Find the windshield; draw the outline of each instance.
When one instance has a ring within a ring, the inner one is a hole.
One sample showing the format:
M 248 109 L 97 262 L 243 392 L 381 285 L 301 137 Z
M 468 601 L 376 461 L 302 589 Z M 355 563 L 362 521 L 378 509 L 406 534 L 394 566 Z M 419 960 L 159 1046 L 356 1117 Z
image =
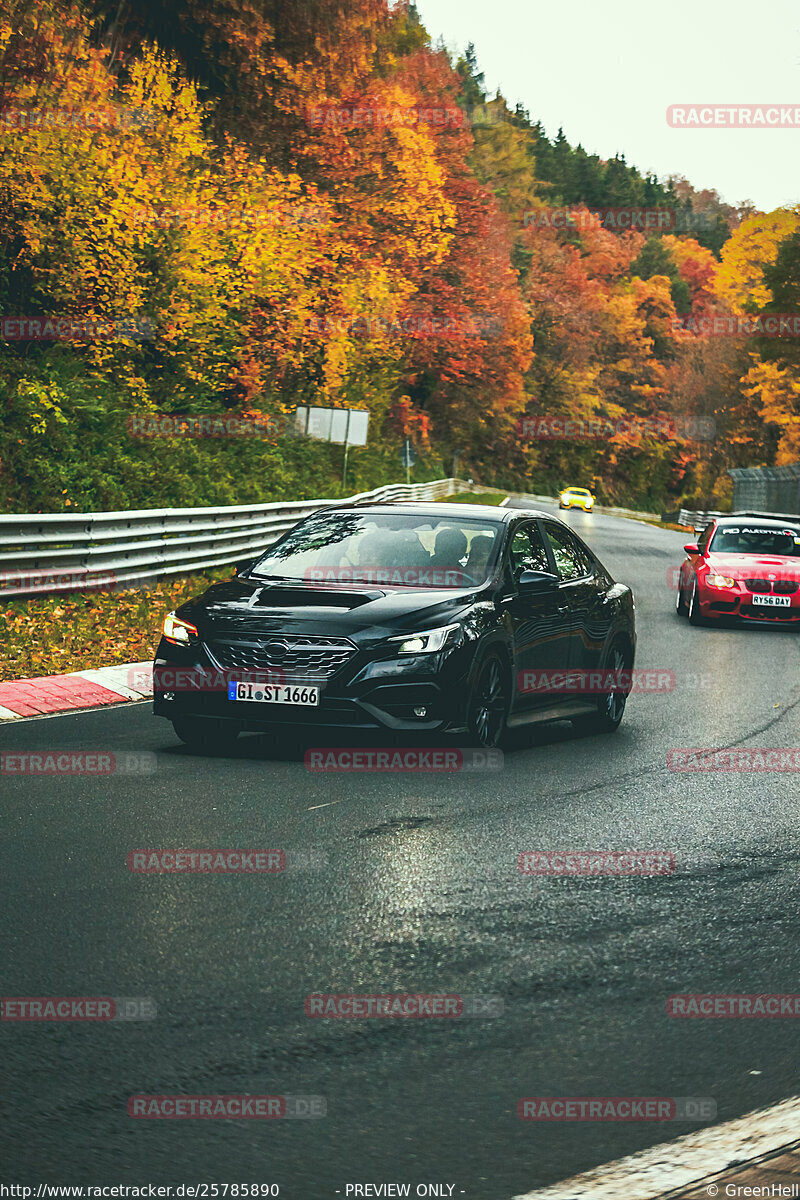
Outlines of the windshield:
M 800 531 L 790 528 L 782 529 L 752 526 L 720 527 L 715 533 L 710 546 L 711 552 L 730 554 L 749 554 L 791 557 L 800 557 Z
M 478 519 L 407 515 L 350 512 L 328 513 L 310 517 L 288 535 L 283 543 L 267 552 L 255 565 L 251 573 L 312 583 L 359 584 L 420 588 L 461 588 L 484 583 L 496 558 L 500 525 Z

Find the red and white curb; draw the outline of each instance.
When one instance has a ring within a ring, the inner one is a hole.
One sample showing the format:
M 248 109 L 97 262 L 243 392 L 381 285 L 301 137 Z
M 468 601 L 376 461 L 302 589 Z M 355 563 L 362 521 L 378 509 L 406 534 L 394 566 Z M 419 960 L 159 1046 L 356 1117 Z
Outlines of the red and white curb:
M 152 696 L 152 663 L 146 662 L 127 664 L 46 677 L 0 682 L 0 720 L 16 720 L 82 709 L 91 709 L 122 702 L 143 700 Z
M 796 1143 L 800 1126 L 800 1097 L 793 1097 L 774 1106 L 754 1111 L 740 1118 L 699 1131 L 604 1165 L 560 1183 L 518 1196 L 514 1200 L 613 1200 L 654 1200 L 678 1189 L 704 1182 L 710 1177 L 729 1170 L 739 1170 L 770 1153 Z

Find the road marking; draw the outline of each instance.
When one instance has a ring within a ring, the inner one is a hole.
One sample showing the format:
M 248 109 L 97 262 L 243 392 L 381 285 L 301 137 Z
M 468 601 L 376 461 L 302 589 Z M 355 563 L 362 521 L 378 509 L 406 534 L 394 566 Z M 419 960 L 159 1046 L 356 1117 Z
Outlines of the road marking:
M 41 716 L 57 715 L 70 712 L 87 711 L 126 701 L 139 702 L 152 696 L 152 664 L 148 661 L 72 672 L 62 675 L 6 681 L 0 684 L 0 694 L 7 703 L 0 705 L 0 720 L 37 719 Z M 13 704 L 19 711 L 9 707 Z
M 335 805 L 344 802 L 341 800 L 337 800 L 339 801 L 329 802 L 316 806 L 312 806 L 306 809 L 306 811 L 315 811 L 315 810 Z
M 87 714 L 92 712 L 107 711 L 123 707 L 122 703 L 118 705 L 92 705 L 80 708 L 76 707 L 53 712 L 39 713 L 28 716 L 21 716 L 17 714 L 10 714 L 20 723 Z M 153 703 L 149 698 L 139 700 L 132 700 L 125 703 L 124 707 L 131 705 L 140 706 Z M 3 712 L 0 708 L 0 720 L 4 720 Z
M 75 674 L 89 681 L 100 685 L 128 699 L 140 699 L 152 696 L 152 663 L 133 663 L 80 671 Z M 141 686 L 135 687 L 130 684 L 135 680 Z
M 730 1169 L 738 1169 L 771 1152 L 797 1142 L 797 1133 L 800 1122 L 800 1097 L 796 1096 L 771 1107 L 754 1111 L 732 1121 L 704 1129 L 601 1166 L 557 1184 L 517 1196 L 514 1200 L 618 1200 L 622 1195 L 627 1200 L 650 1200 Z

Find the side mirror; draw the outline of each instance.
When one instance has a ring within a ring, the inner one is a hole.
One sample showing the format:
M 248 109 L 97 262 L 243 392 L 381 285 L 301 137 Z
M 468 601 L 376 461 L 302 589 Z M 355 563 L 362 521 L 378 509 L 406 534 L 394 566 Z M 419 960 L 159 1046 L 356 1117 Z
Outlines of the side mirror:
M 527 569 L 522 571 L 517 582 L 520 591 L 527 594 L 544 592 L 550 590 L 559 584 L 559 577 L 547 572 Z
M 684 547 L 685 552 L 690 555 L 696 555 L 700 554 L 699 544 L 695 543 L 687 543 Z
M 255 565 L 256 559 L 249 559 L 236 564 L 235 569 L 235 574 L 240 575 L 247 574 L 250 568 Z

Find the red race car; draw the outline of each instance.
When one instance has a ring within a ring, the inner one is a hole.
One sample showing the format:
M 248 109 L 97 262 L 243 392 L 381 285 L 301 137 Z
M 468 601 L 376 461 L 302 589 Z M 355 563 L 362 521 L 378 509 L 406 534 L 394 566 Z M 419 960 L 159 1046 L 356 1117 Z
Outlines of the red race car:
M 736 513 L 713 521 L 703 532 L 698 543 L 688 543 L 684 548 L 688 556 L 681 566 L 677 591 L 677 613 L 687 615 L 693 625 L 705 624 L 712 620 L 732 617 L 759 622 L 800 622 L 800 521 L 751 513 Z

